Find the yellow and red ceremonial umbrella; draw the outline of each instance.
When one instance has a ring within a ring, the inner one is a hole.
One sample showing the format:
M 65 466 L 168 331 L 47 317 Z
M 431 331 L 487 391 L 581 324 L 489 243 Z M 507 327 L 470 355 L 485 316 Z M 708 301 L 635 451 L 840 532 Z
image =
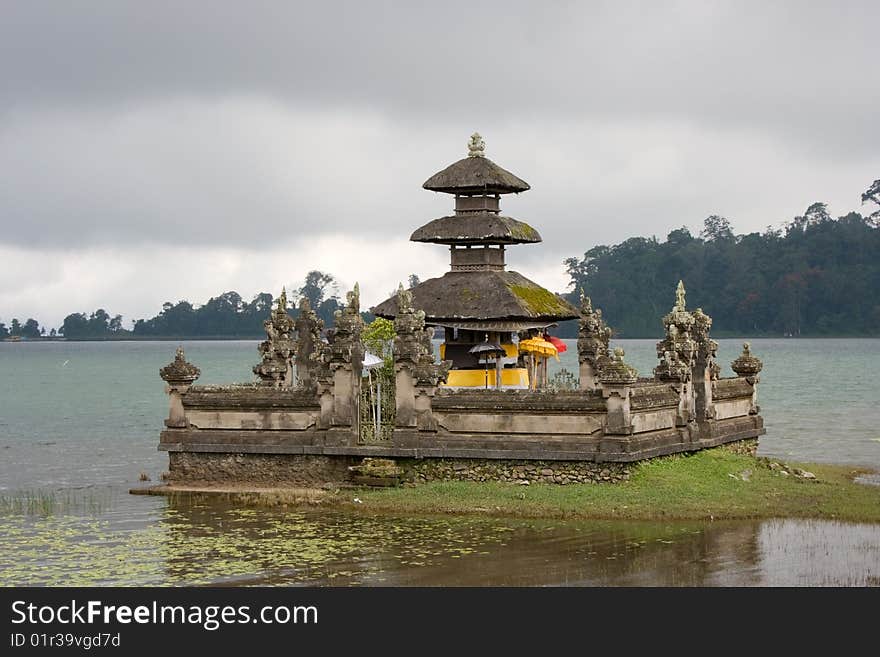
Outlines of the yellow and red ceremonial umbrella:
M 558 351 L 555 345 L 548 341 L 538 338 L 530 338 L 525 340 L 521 340 L 518 346 L 520 352 L 529 353 L 540 356 L 544 358 L 554 357 L 559 361 Z

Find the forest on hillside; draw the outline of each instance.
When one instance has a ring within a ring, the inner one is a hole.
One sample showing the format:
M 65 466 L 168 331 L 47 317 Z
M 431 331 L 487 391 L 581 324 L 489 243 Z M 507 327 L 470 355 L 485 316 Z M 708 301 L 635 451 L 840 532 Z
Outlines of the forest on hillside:
M 687 292 L 688 309 L 700 307 L 714 319 L 714 335 L 827 336 L 863 336 L 880 334 L 880 210 L 868 216 L 853 212 L 835 219 L 830 216 L 824 203 L 815 203 L 781 229 L 768 228 L 765 232 L 736 235 L 728 219 L 715 215 L 708 217 L 699 236 L 694 236 L 686 227 L 671 231 L 663 242 L 653 238 L 636 237 L 612 246 L 601 245 L 592 248 L 579 258 L 569 258 L 564 262 L 572 283 L 568 298 L 575 303 L 581 289 L 591 298 L 594 306 L 600 309 L 619 337 L 653 337 L 662 333 L 661 318 L 673 306 L 675 285 L 683 279 Z M 880 181 L 874 182 L 875 196 L 880 192 Z M 563 333 L 570 333 L 574 327 L 566 326 Z

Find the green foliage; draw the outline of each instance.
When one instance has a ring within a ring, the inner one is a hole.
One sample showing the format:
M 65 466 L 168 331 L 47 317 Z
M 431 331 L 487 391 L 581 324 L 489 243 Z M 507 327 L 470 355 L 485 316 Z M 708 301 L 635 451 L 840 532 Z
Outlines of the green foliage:
M 861 196 L 862 203 L 871 202 L 878 206 L 869 217 L 875 227 L 880 226 L 880 179 L 876 179 Z
M 379 357 L 386 357 L 391 355 L 392 345 L 395 336 L 394 325 L 392 321 L 380 317 L 375 319 L 368 325 L 364 329 L 362 335 L 365 347 L 370 352 Z
M 383 363 L 379 370 L 378 374 L 389 381 L 393 381 L 394 362 L 392 348 L 395 334 L 393 321 L 382 318 L 376 318 L 365 327 L 362 334 L 362 338 L 367 351 L 383 359 Z
M 735 236 L 723 217 L 709 217 L 701 238 L 693 238 L 685 227 L 671 232 L 665 242 L 643 238 L 632 238 L 613 246 L 598 245 L 580 257 L 565 260 L 573 291 L 568 298 L 577 303 L 578 289 L 583 288 L 620 337 L 656 337 L 662 333 L 661 318 L 674 303 L 674 290 L 679 278 L 685 282 L 689 309 L 701 307 L 714 318 L 713 332 L 718 335 L 880 335 L 880 230 L 857 212 L 833 220 L 822 203 L 815 203 L 786 226 L 786 230 Z

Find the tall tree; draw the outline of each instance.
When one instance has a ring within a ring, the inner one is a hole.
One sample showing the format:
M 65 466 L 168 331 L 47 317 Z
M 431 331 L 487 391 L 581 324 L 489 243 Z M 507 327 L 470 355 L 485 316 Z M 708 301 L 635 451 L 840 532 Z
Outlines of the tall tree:
M 29 338 L 39 338 L 41 334 L 38 321 L 30 317 L 25 323 L 21 329 L 21 336 Z
M 711 215 L 704 220 L 704 227 L 700 234 L 702 238 L 708 241 L 731 240 L 735 237 L 730 223 L 725 217 L 718 215 Z
M 862 205 L 863 204 L 870 201 L 871 202 L 878 206 L 869 216 L 872 223 L 875 227 L 880 227 L 880 179 L 876 179 L 861 196 Z
M 327 300 L 337 298 L 338 283 L 333 275 L 316 270 L 313 270 L 307 273 L 303 284 L 297 291 L 298 296 L 307 298 L 312 308 L 317 309 Z

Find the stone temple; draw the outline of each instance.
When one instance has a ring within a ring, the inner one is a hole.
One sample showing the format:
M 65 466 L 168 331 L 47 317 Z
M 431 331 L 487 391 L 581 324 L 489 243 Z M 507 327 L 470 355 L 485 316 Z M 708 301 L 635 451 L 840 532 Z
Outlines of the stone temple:
M 292 317 L 284 292 L 264 325 L 268 338 L 260 344 L 254 382 L 219 386 L 195 385 L 201 371 L 179 349 L 173 362 L 159 371 L 171 400 L 158 448 L 169 453 L 169 479 L 172 484 L 299 486 L 356 481 L 426 480 L 434 477 L 511 479 L 531 471 L 533 479 L 561 482 L 614 479 L 628 462 L 756 438 L 765 432 L 755 394 L 762 365 L 747 345 L 732 365 L 735 377 L 723 378 L 716 362 L 718 344 L 710 338 L 711 318 L 700 309 L 687 310 L 685 286 L 679 281 L 671 311 L 661 319 L 665 336 L 657 345 L 658 363 L 650 377 L 641 377 L 610 344 L 613 331 L 583 291 L 578 308 L 505 266 L 506 246 L 541 242 L 540 234 L 528 224 L 500 214 L 500 196 L 528 191 L 530 185 L 485 157 L 483 140 L 476 133 L 471 139 L 468 156 L 427 179 L 423 186 L 428 190 L 455 195 L 455 213 L 429 222 L 413 233 L 411 240 L 449 246 L 451 270 L 381 303 L 372 312 L 394 321 L 393 372 L 378 401 L 366 356 L 358 287 L 350 292 L 332 327 L 325 327 L 304 298 Z M 567 319 L 578 319 L 578 378 L 570 386 L 548 385 L 547 358 L 555 353 L 555 344 L 543 339 L 545 329 Z M 441 341 L 439 362 L 435 357 L 435 330 Z

